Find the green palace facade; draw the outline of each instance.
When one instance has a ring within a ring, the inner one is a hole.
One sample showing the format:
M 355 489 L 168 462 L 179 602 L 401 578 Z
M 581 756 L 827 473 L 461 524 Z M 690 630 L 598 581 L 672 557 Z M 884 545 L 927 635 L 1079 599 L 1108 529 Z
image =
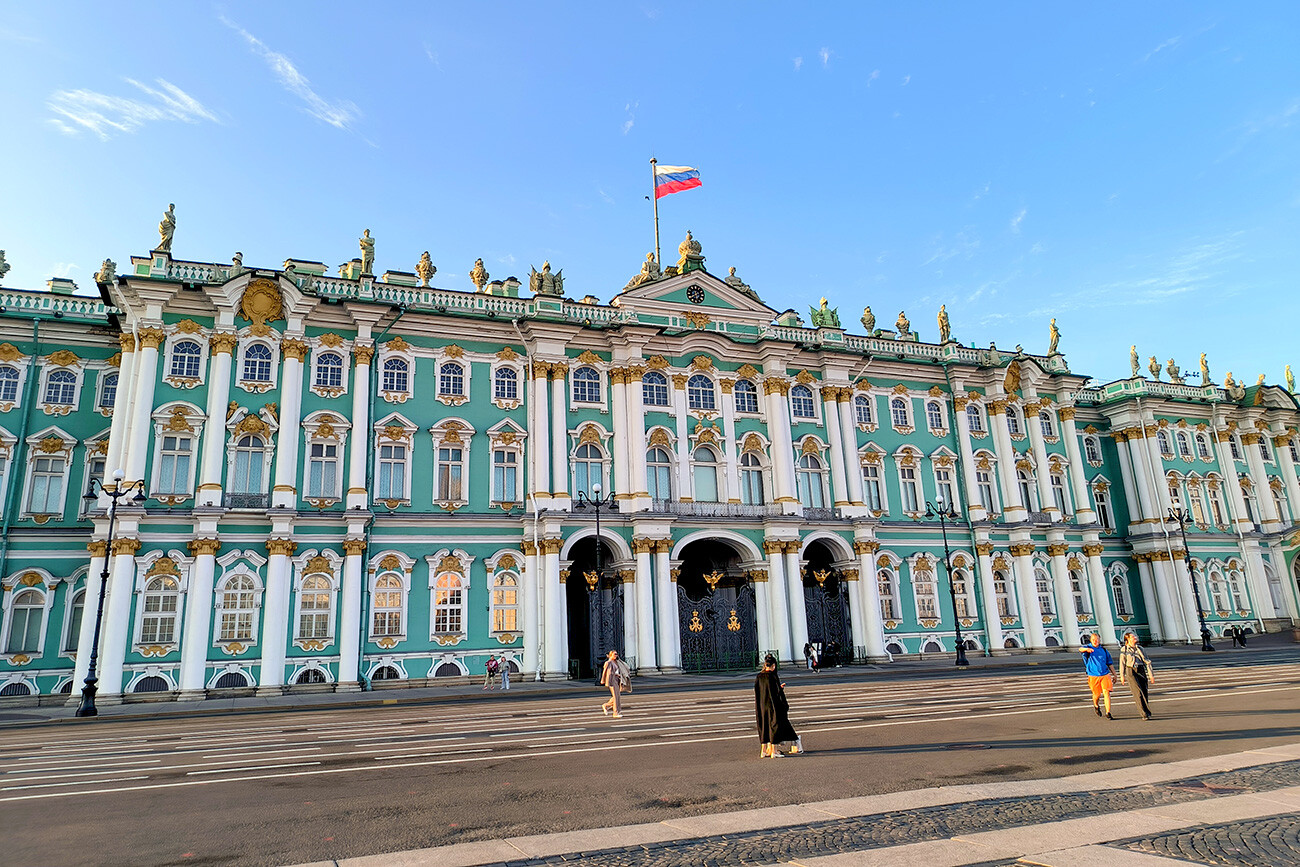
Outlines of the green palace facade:
M 525 677 L 586 676 L 606 649 L 618 649 L 639 672 L 747 669 L 767 650 L 800 662 L 805 642 L 859 662 L 954 652 L 957 627 L 970 654 L 1062 651 L 1096 630 L 1110 645 L 1126 630 L 1159 643 L 1199 642 L 1198 602 L 1213 636 L 1232 626 L 1274 631 L 1297 622 L 1298 406 L 1284 387 L 1160 381 L 1160 372 L 1091 387 L 1052 345 L 1046 356 L 975 349 L 951 340 L 943 314 L 941 343 L 922 342 L 902 315 L 891 332 L 864 314 L 864 334 L 845 329 L 825 300 L 807 328 L 793 311 L 777 312 L 737 276 L 709 273 L 699 243 L 688 235 L 676 266 L 660 269 L 653 259 L 607 303 L 566 298 L 560 273 L 494 282 L 476 262 L 473 292 L 435 289 L 427 255 L 415 272 L 369 273 L 371 254 L 329 277 L 323 264 L 292 259 L 273 269 L 174 260 L 169 248 L 100 270 L 97 299 L 56 278 L 46 290 L 0 289 L 0 605 L 0 696 L 15 702 L 75 700 L 87 672 L 103 569 L 108 568 L 98 662 L 101 701 L 408 685 L 481 673 L 493 653 Z M 82 497 L 96 478 L 112 490 L 117 469 L 124 485 L 143 481 L 145 500 L 122 499 L 110 543 L 106 496 Z M 955 505 L 953 520 L 927 518 L 927 503 Z M 1184 536 L 1170 509 L 1188 514 Z

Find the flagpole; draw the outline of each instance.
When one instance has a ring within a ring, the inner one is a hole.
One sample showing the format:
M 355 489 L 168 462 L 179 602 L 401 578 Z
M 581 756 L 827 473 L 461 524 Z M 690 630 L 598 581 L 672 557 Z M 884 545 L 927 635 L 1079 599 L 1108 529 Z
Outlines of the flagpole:
M 650 162 L 652 173 L 652 196 L 654 219 L 655 245 L 655 264 L 661 266 L 660 257 L 660 249 L 659 224 L 657 206 L 657 191 L 655 183 L 655 167 L 657 164 L 657 158 L 651 157 Z

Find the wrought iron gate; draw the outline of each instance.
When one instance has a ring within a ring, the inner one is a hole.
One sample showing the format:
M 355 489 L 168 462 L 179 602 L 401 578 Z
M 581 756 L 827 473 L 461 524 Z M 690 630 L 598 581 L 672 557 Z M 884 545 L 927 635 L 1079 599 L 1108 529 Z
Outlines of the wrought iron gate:
M 592 672 L 598 675 L 602 668 L 608 651 L 617 650 L 621 659 L 626 659 L 624 643 L 624 586 L 622 582 L 612 582 L 604 585 L 594 592 L 588 591 L 588 603 L 590 646 L 590 663 Z
M 853 650 L 846 581 L 836 572 L 826 581 L 804 586 L 804 593 L 809 641 L 820 645 L 824 656 L 833 641 L 838 647 L 837 657 L 851 657 Z
M 682 653 L 682 670 L 687 671 L 754 670 L 757 666 L 758 656 L 755 595 L 751 584 L 746 583 L 736 587 L 720 587 L 698 600 L 691 600 L 683 587 L 678 587 L 679 617 Z

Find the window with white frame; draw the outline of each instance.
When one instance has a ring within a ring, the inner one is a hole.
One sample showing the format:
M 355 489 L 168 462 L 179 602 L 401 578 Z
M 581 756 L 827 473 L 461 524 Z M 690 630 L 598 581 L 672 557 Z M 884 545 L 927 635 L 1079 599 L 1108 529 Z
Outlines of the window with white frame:
M 68 608 L 62 647 L 64 653 L 75 654 L 79 647 L 80 632 L 84 614 L 86 592 L 84 588 L 73 593 Z
M 452 572 L 443 572 L 436 577 L 434 589 L 433 612 L 432 624 L 434 633 L 438 635 L 459 634 L 464 633 L 464 589 L 461 576 Z
M 1089 464 L 1100 464 L 1102 459 L 1098 440 L 1094 437 L 1090 436 L 1086 436 L 1083 441 L 1084 445 L 1085 459 Z
M 237 494 L 261 494 L 266 492 L 266 480 L 265 469 L 267 453 L 266 444 L 260 436 L 248 434 L 239 437 L 234 446 L 232 475 L 229 485 L 230 492 Z
M 102 484 L 105 478 L 106 464 L 106 456 L 92 452 L 93 444 L 87 444 L 86 470 L 85 483 L 83 489 L 89 491 L 93 489 L 93 484 L 96 479 Z M 93 509 L 98 509 L 98 502 L 94 500 L 86 500 L 82 497 L 80 501 L 79 515 L 84 517 Z M 2 467 L 0 467 L 0 480 L 3 476 Z M 4 487 L 0 485 L 0 492 Z M 4 460 L 0 458 L 0 464 Z
M 877 577 L 882 619 L 890 621 L 897 620 L 899 608 L 897 601 L 897 584 L 895 576 L 892 570 L 885 568 L 879 568 Z
M 904 464 L 899 467 L 900 487 L 902 504 L 902 508 L 905 513 L 918 513 L 921 500 L 916 470 L 914 466 Z
M 799 460 L 796 471 L 797 492 L 800 503 L 807 508 L 825 508 L 824 475 L 823 467 L 819 458 L 811 454 L 805 454 Z
M 1239 611 L 1246 610 L 1246 603 L 1244 594 L 1242 590 L 1242 574 L 1238 571 L 1234 569 L 1229 572 L 1229 586 L 1234 608 Z
M 1290 513 L 1287 498 L 1283 487 L 1280 481 L 1275 479 L 1270 486 L 1274 499 L 1275 507 L 1280 520 L 1290 523 Z
M 664 374 L 657 371 L 649 371 L 642 377 L 642 394 L 644 406 L 659 406 L 664 407 L 669 406 L 669 396 L 668 381 Z M 737 411 L 741 411 L 739 407 L 739 390 L 740 383 L 737 383 Z
M 1239 438 L 1237 434 L 1233 432 L 1228 439 L 1230 453 L 1233 460 L 1239 461 L 1243 460 Z
M 178 434 L 165 434 L 157 439 L 158 447 L 157 459 L 158 465 L 152 490 L 153 495 L 175 495 L 191 493 L 194 438 L 190 435 Z
M 575 370 L 572 375 L 572 400 L 576 403 L 601 403 L 601 378 L 599 373 L 595 368 L 583 366 Z
M 171 360 L 169 368 L 169 376 L 186 379 L 199 379 L 201 371 L 201 363 L 203 352 L 202 345 L 195 340 L 186 339 L 176 341 L 171 348 Z
M 1076 615 L 1081 615 L 1089 613 L 1087 610 L 1087 604 L 1084 587 L 1082 572 L 1077 569 L 1070 569 L 1068 574 L 1074 603 L 1074 610 Z
M 994 594 L 999 617 L 1011 617 L 1015 616 L 1007 573 L 1000 569 L 994 571 L 993 580 Z
M 519 579 L 513 572 L 503 571 L 494 575 L 491 593 L 491 630 L 494 634 L 519 632 Z
M 575 452 L 573 464 L 575 495 L 580 491 L 590 498 L 595 498 L 594 485 L 599 484 L 603 490 L 607 490 L 604 481 L 604 455 L 600 448 L 593 444 L 588 443 L 579 446 Z
M 463 366 L 459 362 L 445 361 L 439 366 L 438 395 L 448 397 L 465 397 L 465 374 Z
M 927 568 L 922 568 L 918 565 L 912 572 L 912 581 L 915 598 L 918 619 L 938 619 L 937 585 L 934 572 Z
M 64 507 L 64 489 L 67 467 L 67 460 L 64 456 L 54 455 L 37 455 L 30 463 L 29 493 L 27 513 L 37 515 L 61 515 Z
M 718 456 L 709 446 L 702 446 L 695 449 L 692 456 L 693 491 L 695 502 L 717 502 L 719 494 L 718 478 L 719 474 Z
M 965 410 L 969 429 L 972 434 L 984 433 L 984 425 L 983 416 L 978 405 L 974 403 L 969 403 Z
M 716 406 L 714 384 L 708 377 L 702 374 L 694 374 L 687 381 L 687 396 L 688 408 L 692 410 L 714 410 Z
M 303 580 L 299 593 L 298 640 L 326 640 L 330 638 L 333 624 L 333 595 L 330 579 L 322 574 L 307 575 Z
M 1200 479 L 1191 476 L 1187 480 L 1188 506 L 1194 523 L 1204 525 L 1208 523 Z
M 70 406 L 75 403 L 76 389 L 78 378 L 77 374 L 70 370 L 62 369 L 52 371 L 47 375 L 44 399 L 44 403 L 48 405 L 61 406 Z
M 934 472 L 937 498 L 941 505 L 945 504 L 955 509 L 961 508 L 957 495 L 957 490 L 954 480 L 951 466 L 935 465 Z
M 1128 591 L 1126 574 L 1117 570 L 1113 572 L 1110 583 L 1116 616 L 1127 616 L 1131 614 L 1131 608 Z
M 1108 487 L 1101 485 L 1093 485 L 1093 498 L 1098 521 L 1105 530 L 1109 531 L 1114 529 L 1114 520 L 1109 499 Z
M 372 596 L 372 620 L 371 637 L 398 637 L 405 634 L 403 617 L 405 596 L 403 581 L 397 573 L 387 572 L 376 576 Z
M 493 397 L 497 400 L 515 400 L 519 399 L 518 374 L 514 368 L 501 366 L 497 368 L 494 375 L 493 390 Z
M 248 344 L 245 348 L 243 357 L 242 380 L 251 383 L 272 383 L 273 354 L 271 349 L 266 343 L 256 342 Z
M 518 450 L 498 447 L 493 449 L 493 468 L 492 489 L 493 503 L 514 503 L 519 501 L 518 492 L 518 463 L 519 455 Z
M 743 414 L 758 414 L 759 408 L 757 388 L 753 382 L 747 379 L 741 379 L 736 382 L 733 391 L 733 396 L 736 412 Z
M 139 644 L 170 644 L 176 641 L 176 627 L 179 609 L 179 585 L 175 579 L 167 576 L 157 576 L 148 580 L 145 585 L 141 602 L 141 619 Z
M 740 473 L 741 503 L 747 505 L 762 505 L 766 503 L 762 457 L 754 451 L 747 451 L 740 456 Z
M 314 441 L 309 444 L 306 493 L 307 497 L 318 499 L 337 498 L 339 494 L 339 487 L 341 480 L 339 446 L 338 441 Z
M 1190 440 L 1186 432 L 1178 430 L 1175 434 L 1175 441 L 1177 446 L 1179 457 L 1189 461 L 1193 460 L 1194 456 L 1192 450 Z
M 1056 507 L 1062 515 L 1067 515 L 1069 512 L 1063 471 L 1058 468 L 1053 468 L 1049 473 L 1049 482 L 1053 497 L 1054 502 Z
M 221 586 L 219 592 L 218 608 L 220 613 L 218 627 L 218 641 L 223 642 L 237 641 L 246 643 L 254 640 L 257 596 L 256 583 L 250 575 L 240 573 L 227 577 Z
M 1174 509 L 1182 509 L 1182 500 L 1180 478 L 1175 474 L 1170 474 L 1167 478 L 1167 485 L 1171 504 Z
M 1162 429 L 1157 430 L 1156 439 L 1157 447 L 1162 457 L 1167 459 L 1173 457 L 1174 453 L 1170 438 L 1166 430 Z
M 438 447 L 435 472 L 436 484 L 436 500 L 441 501 L 457 502 L 465 500 L 464 480 L 466 473 L 465 451 L 459 444 L 445 443 Z
M 0 403 L 13 403 L 17 401 L 18 394 L 19 372 L 15 367 L 8 365 L 0 365 Z
M 1053 419 L 1050 411 L 1043 409 L 1038 412 L 1038 418 L 1042 435 L 1048 439 L 1053 439 L 1056 435 Z
M 1288 447 L 1289 453 L 1293 462 L 1300 464 L 1300 445 L 1295 437 L 1288 439 Z
M 671 486 L 672 466 L 668 452 L 664 449 L 659 447 L 653 447 L 647 453 L 647 485 L 650 498 L 658 500 L 672 500 Z M 744 456 L 742 456 L 742 467 L 744 462 Z
M 942 406 L 936 399 L 926 402 L 926 409 L 927 427 L 932 432 L 943 432 L 946 428 Z
M 854 401 L 854 405 L 856 424 L 868 427 L 874 425 L 874 415 L 871 398 L 866 395 L 860 394 L 855 396 Z
M 389 392 L 398 394 L 409 393 L 409 362 L 402 358 L 388 358 L 383 362 L 381 390 L 385 392 Z
M 1254 492 L 1248 481 L 1243 479 L 1240 483 L 1240 487 L 1245 507 L 1247 519 L 1254 524 L 1259 523 L 1257 516 L 1257 504 L 1255 503 Z
M 1226 597 L 1225 594 L 1226 585 L 1221 574 L 1218 570 L 1211 570 L 1208 577 L 1208 584 L 1209 594 L 1212 610 L 1217 611 L 1221 611 L 1225 610 Z
M 976 484 L 979 499 L 988 514 L 992 515 L 997 513 L 997 503 L 995 497 L 995 490 L 992 469 L 977 468 L 975 472 Z
M 1024 506 L 1027 510 L 1035 512 L 1039 510 L 1036 485 L 1033 475 L 1029 470 L 1022 468 L 1017 470 L 1017 482 Z
M 1197 433 L 1195 436 L 1196 445 L 1198 457 L 1202 460 L 1207 462 L 1212 461 L 1212 456 L 1208 436 L 1204 433 Z
M 104 411 L 110 411 L 114 408 L 119 379 L 119 371 L 106 371 L 100 378 L 100 386 L 97 407 Z
M 1041 613 L 1045 615 L 1054 615 L 1054 610 L 1050 579 L 1046 570 L 1037 565 L 1034 570 L 1035 585 Z
M 401 443 L 386 443 L 379 446 L 378 453 L 378 467 L 376 496 L 377 500 L 408 500 L 407 488 L 408 468 L 408 447 Z
M 895 397 L 890 400 L 891 423 L 894 428 L 910 428 L 910 414 L 908 401 L 901 397 Z
M 960 619 L 968 619 L 972 616 L 970 603 L 968 574 L 964 568 L 954 568 L 951 572 L 953 597 L 956 611 L 956 616 Z
M 344 375 L 345 363 L 341 353 L 334 351 L 326 351 L 318 354 L 315 359 L 316 365 L 314 385 L 321 389 L 342 389 L 344 385 Z
M 881 467 L 879 463 L 867 463 L 862 465 L 864 485 L 864 493 L 867 507 L 874 512 L 881 512 L 886 510 L 883 481 L 881 473 Z
M 1221 487 L 1219 481 L 1211 476 L 1207 484 L 1210 511 L 1213 518 L 1213 522 L 1217 525 L 1224 525 L 1226 522 L 1225 518 L 1226 512 L 1222 499 Z
M 1005 414 L 1007 426 L 1009 433 L 1012 437 L 1024 436 L 1024 428 L 1021 421 L 1020 412 L 1019 408 L 1013 405 L 1008 405 Z
M 41 639 L 44 626 L 46 609 L 44 593 L 33 588 L 25 588 L 12 593 L 10 605 L 8 638 L 4 652 L 11 654 L 24 654 L 33 655 L 41 652 Z
M 791 388 L 790 393 L 791 410 L 794 419 L 815 419 L 815 404 L 812 389 L 805 385 L 800 384 Z

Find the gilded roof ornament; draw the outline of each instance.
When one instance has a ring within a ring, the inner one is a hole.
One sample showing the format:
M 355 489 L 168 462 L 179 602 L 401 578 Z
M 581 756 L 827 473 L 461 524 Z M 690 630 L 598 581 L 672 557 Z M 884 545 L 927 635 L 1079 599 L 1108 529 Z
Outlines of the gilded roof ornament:
M 411 346 L 399 335 L 395 336 L 384 345 L 386 351 L 391 352 L 408 352 Z
M 245 289 L 240 304 L 240 314 L 258 328 L 265 328 L 267 322 L 283 320 L 283 300 L 278 285 L 270 279 L 260 278 L 251 281 Z
M 425 250 L 422 254 L 416 266 L 416 274 L 420 278 L 422 287 L 429 287 L 430 281 L 435 274 L 437 270 L 436 266 L 432 263 L 429 251 Z
M 201 325 L 191 319 L 186 318 L 179 321 L 174 325 L 175 330 L 184 334 L 194 334 L 199 333 L 204 329 Z
M 906 336 L 911 334 L 910 322 L 907 318 L 904 311 L 900 311 L 899 315 L 896 321 L 896 332 L 901 336 Z
M 307 574 L 327 574 L 331 575 L 335 572 L 329 559 L 322 555 L 316 555 L 309 559 L 304 566 L 304 572 Z
M 705 258 L 702 254 L 702 245 L 692 237 L 692 233 L 688 230 L 685 238 L 678 247 L 679 257 L 677 268 L 679 274 L 684 274 L 694 270 L 703 270 Z
M 477 258 L 473 267 L 469 273 L 471 280 L 475 286 L 477 291 L 482 292 L 484 287 L 487 283 L 490 275 L 484 266 L 482 258 Z
M 1006 369 L 1003 385 L 1005 391 L 1009 394 L 1016 392 L 1021 388 L 1021 365 L 1019 360 L 1013 360 Z
M 497 358 L 504 361 L 512 361 L 518 358 L 520 356 L 511 347 L 505 346 L 496 353 Z

